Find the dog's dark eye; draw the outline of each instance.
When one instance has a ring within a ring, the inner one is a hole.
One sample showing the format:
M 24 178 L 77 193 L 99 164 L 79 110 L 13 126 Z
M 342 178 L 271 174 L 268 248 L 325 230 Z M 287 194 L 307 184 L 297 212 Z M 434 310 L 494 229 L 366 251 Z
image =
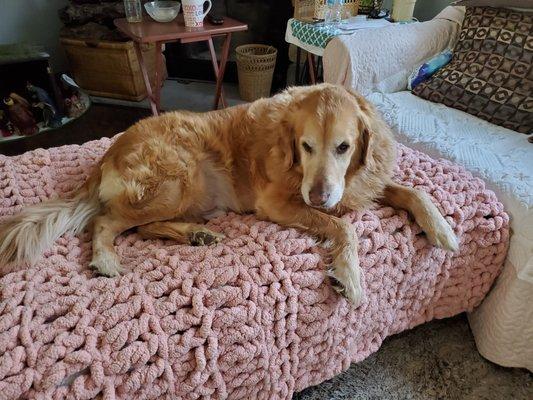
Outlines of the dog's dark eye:
M 342 154 L 346 152 L 348 150 L 349 146 L 350 145 L 344 142 L 337 146 L 336 151 L 338 154 Z
M 312 153 L 312 147 L 306 142 L 302 142 L 302 146 L 307 153 Z

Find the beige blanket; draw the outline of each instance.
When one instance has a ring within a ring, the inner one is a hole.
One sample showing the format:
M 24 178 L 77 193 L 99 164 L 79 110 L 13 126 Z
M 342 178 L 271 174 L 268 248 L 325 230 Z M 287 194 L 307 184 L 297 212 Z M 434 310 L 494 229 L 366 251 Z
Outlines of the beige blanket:
M 363 94 L 377 91 L 384 92 L 394 92 L 406 89 L 407 79 L 414 68 L 432 56 L 454 44 L 464 16 L 464 7 L 448 7 L 431 21 L 400 25 L 396 24 L 386 28 L 362 30 L 357 31 L 351 35 L 342 35 L 330 40 L 324 52 L 323 62 L 324 66 L 324 81 L 339 84 L 358 91 Z

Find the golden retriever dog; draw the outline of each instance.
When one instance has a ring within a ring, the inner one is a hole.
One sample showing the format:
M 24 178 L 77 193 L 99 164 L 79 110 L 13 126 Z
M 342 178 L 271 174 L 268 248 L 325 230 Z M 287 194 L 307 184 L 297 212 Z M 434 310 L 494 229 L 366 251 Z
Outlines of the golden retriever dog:
M 121 135 L 108 150 L 88 180 L 72 198 L 47 202 L 26 208 L 0 225 L 0 265 L 25 262 L 35 263 L 43 252 L 60 236 L 68 231 L 77 233 L 91 222 L 93 229 L 93 254 L 91 264 L 100 274 L 112 277 L 123 272 L 113 244 L 116 236 L 135 226 L 144 238 L 169 238 L 181 243 L 208 245 L 223 240 L 224 236 L 197 223 L 230 210 L 237 213 L 255 212 L 259 218 L 301 230 L 331 243 L 332 266 L 329 271 L 337 290 L 355 304 L 359 304 L 362 297 L 358 256 L 358 242 L 353 227 L 339 216 L 348 211 L 365 209 L 377 201 L 410 211 L 433 245 L 456 251 L 458 245 L 454 232 L 425 193 L 396 184 L 391 179 L 395 158 L 395 144 L 390 130 L 371 105 L 362 97 L 338 86 L 322 84 L 313 86 L 290 88 L 274 97 L 222 110 L 204 113 L 170 112 L 138 122 Z

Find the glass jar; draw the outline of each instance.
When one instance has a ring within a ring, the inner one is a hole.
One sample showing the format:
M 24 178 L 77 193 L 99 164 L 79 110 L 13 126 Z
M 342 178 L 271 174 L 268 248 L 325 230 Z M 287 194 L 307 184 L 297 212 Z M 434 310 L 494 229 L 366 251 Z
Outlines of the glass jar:
M 142 8 L 140 0 L 124 0 L 124 6 L 126 18 L 129 23 L 137 23 L 142 21 Z
M 325 15 L 324 19 L 327 26 L 335 26 L 339 24 L 341 20 L 345 18 L 344 14 L 343 1 L 341 0 L 327 0 L 326 7 Z

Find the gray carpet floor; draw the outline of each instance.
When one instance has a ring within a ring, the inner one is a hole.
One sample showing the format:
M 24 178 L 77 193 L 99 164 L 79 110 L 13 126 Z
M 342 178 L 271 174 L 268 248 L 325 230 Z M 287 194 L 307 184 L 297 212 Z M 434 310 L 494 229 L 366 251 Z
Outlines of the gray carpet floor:
M 358 364 L 354 364 L 344 373 L 328 381 L 294 395 L 293 400 L 533 400 L 533 374 L 524 369 L 503 368 L 486 360 L 477 352 L 472 334 L 467 323 L 467 317 L 463 314 L 453 318 L 431 322 L 387 339 L 379 351 Z

